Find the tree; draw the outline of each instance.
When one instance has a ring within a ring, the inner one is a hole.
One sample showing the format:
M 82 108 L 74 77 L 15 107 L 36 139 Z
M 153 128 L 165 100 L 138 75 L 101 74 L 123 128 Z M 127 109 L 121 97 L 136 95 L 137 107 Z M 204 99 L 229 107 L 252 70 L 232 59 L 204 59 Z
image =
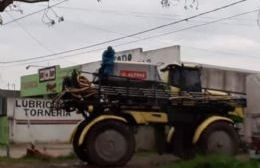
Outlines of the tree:
M 14 2 L 15 1 L 17 1 L 29 3 L 34 3 L 47 1 L 49 0 L 0 0 L 0 12 L 3 12 L 7 6 L 8 6 Z
M 199 4 L 198 0 L 165 0 L 161 0 L 161 5 L 164 7 L 170 7 L 171 5 L 175 5 L 182 2 L 183 1 L 184 5 L 184 7 L 186 10 L 190 8 L 192 9 L 195 8 L 193 9 L 198 9 Z
M 184 7 L 186 10 L 190 8 L 194 8 L 197 9 L 199 4 L 198 1 L 199 0 L 160 0 L 162 6 L 165 7 L 169 7 L 173 5 L 173 6 L 177 4 L 182 2 L 184 3 Z M 3 12 L 7 6 L 11 4 L 15 1 L 30 3 L 34 3 L 48 1 L 50 0 L 0 0 L 0 12 Z M 101 0 L 97 0 L 97 2 L 101 2 Z
M 9 5 L 13 3 L 13 0 L 0 0 L 0 12 L 3 12 L 5 8 Z

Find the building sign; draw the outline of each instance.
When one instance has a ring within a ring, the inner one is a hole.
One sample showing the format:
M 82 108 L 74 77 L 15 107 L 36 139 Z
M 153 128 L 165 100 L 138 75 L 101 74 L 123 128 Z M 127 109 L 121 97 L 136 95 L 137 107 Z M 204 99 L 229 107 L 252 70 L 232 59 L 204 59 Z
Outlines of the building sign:
M 128 54 L 124 54 L 116 56 L 116 60 L 119 61 L 132 61 L 133 57 L 131 53 L 126 53 Z
M 142 63 L 142 58 L 141 54 L 142 56 L 141 52 L 142 54 L 142 49 L 138 48 L 136 49 L 128 50 L 117 52 L 116 53 L 116 61 L 128 62 L 128 61 L 132 62 L 130 61 L 136 61 L 134 62 L 141 61 Z
M 52 105 L 52 101 L 47 99 L 16 99 L 15 106 L 15 110 L 16 114 L 15 116 L 17 125 L 18 124 L 75 124 L 81 120 L 82 116 L 78 114 L 75 113 L 77 112 L 67 112 L 64 110 L 58 110 L 54 109 Z
M 44 68 L 43 69 L 39 69 L 39 80 L 40 82 L 44 82 L 52 80 L 55 80 L 56 78 L 56 67 L 54 66 L 50 67 Z
M 71 76 L 71 74 L 74 69 L 79 70 L 81 66 L 76 66 L 64 68 L 61 68 L 58 66 L 54 67 L 49 67 L 41 69 L 40 69 L 38 74 L 28 75 L 22 76 L 21 79 L 21 96 L 24 97 L 35 96 L 53 94 L 58 93 L 62 91 L 62 84 L 64 77 L 69 76 Z
M 147 73 L 144 71 L 135 71 L 121 70 L 120 72 L 120 76 L 125 77 L 137 79 L 143 80 L 147 79 Z

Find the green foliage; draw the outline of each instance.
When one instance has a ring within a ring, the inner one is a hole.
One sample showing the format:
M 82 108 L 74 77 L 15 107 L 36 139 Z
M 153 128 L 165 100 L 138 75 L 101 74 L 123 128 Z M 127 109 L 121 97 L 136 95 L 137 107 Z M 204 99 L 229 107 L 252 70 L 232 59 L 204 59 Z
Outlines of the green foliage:
M 9 139 L 8 124 L 8 118 L 5 116 L 1 116 L 0 119 L 0 145 L 3 145 L 4 146 L 9 144 Z M 2 108 L 3 102 L 1 101 L 0 100 L 1 104 L 0 108 Z
M 209 156 L 197 156 L 195 159 L 191 160 L 182 160 L 166 165 L 161 166 L 160 168 L 260 168 L 260 162 L 251 160 L 246 160 L 242 161 L 230 156 L 220 155 L 211 155 Z

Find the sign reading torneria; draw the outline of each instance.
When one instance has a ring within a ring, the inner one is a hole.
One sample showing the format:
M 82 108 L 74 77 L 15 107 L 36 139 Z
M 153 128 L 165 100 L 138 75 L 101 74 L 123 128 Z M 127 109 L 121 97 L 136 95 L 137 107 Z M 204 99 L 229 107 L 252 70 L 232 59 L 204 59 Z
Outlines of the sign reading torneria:
M 83 118 L 82 117 L 82 116 L 73 112 L 67 112 L 63 110 L 57 110 L 53 108 L 52 101 L 48 99 L 16 99 L 15 106 L 16 116 L 16 120 L 17 124 L 28 124 L 28 119 L 31 125 L 32 124 L 60 124 L 65 123 L 63 124 L 70 123 L 76 123 Z

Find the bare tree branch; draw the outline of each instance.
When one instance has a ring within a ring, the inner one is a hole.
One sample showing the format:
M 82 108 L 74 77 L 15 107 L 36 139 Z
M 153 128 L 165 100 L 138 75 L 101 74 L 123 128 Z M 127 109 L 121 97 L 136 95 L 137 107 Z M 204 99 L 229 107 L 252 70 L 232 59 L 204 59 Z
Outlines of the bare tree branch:
M 198 9 L 199 5 L 199 1 L 197 0 L 161 0 L 161 4 L 164 8 L 165 7 L 175 6 L 181 3 L 182 2 L 183 2 L 184 8 L 185 10 L 192 9 Z

